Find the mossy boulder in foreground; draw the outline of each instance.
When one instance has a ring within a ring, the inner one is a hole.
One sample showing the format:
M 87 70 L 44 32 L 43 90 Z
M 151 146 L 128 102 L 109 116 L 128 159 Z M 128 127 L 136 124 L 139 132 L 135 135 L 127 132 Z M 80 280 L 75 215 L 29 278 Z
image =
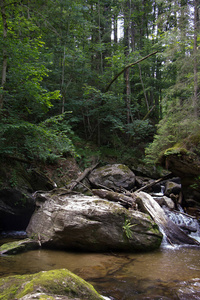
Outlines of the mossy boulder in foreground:
M 60 299 L 93 300 L 104 300 L 95 290 L 92 285 L 91 285 L 79 277 L 72 273 L 66 269 L 58 269 L 60 270 L 43 271 L 35 274 L 27 275 L 19 275 L 2 278 L 0 280 L 0 299 L 6 300 L 17 299 Z

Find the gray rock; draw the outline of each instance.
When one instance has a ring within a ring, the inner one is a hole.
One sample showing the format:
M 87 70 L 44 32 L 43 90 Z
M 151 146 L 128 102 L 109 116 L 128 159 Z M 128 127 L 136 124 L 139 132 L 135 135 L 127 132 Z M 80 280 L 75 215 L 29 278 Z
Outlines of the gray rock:
M 170 194 L 178 195 L 181 191 L 181 184 L 176 183 L 172 181 L 167 181 L 165 185 L 165 194 L 166 196 L 170 196 Z
M 33 215 L 27 228 L 27 232 L 28 236 L 34 237 L 38 240 L 39 239 L 42 245 L 49 247 L 67 249 L 75 249 L 89 251 L 105 251 L 109 250 L 122 251 L 151 250 L 159 247 L 162 239 L 162 235 L 159 231 L 157 226 L 148 215 L 138 211 L 125 209 L 119 204 L 102 199 L 97 196 L 87 196 L 80 194 L 69 195 L 67 190 L 63 189 L 57 189 L 50 192 L 46 192 L 42 194 L 42 198 L 47 200 L 40 202 L 39 197 L 36 201 L 38 207 Z
M 171 209 L 174 209 L 175 207 L 174 203 L 171 198 L 170 198 L 166 196 L 161 196 L 163 197 L 153 197 L 153 198 L 161 207 L 164 206 L 165 206 Z
M 92 185 L 96 187 L 101 187 L 103 186 L 111 189 L 118 190 L 122 187 L 123 188 L 129 190 L 131 190 L 135 185 L 135 175 L 126 165 L 120 164 L 115 164 L 111 165 L 112 164 L 98 168 L 91 172 L 89 179 Z

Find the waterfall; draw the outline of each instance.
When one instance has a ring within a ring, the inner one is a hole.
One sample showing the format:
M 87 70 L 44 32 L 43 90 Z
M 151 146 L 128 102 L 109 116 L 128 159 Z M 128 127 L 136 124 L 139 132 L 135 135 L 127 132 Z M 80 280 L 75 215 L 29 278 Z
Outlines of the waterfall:
M 168 216 L 167 214 L 161 206 L 154 200 L 152 196 L 144 192 L 139 192 L 138 194 L 137 192 L 137 197 L 136 201 L 138 205 L 142 211 L 149 214 L 157 225 L 159 226 L 160 230 L 163 234 L 167 241 L 172 245 L 183 245 L 187 244 L 192 245 L 200 245 L 200 244 L 197 240 L 190 236 L 183 230 L 181 228 L 180 224 L 176 224 L 176 223 L 172 221 L 172 215 L 170 211 L 168 211 Z M 192 226 L 186 226 L 186 224 L 184 229 L 188 228 L 187 229 L 187 231 L 194 232 L 192 233 L 197 232 L 195 225 L 192 224 Z M 182 220 L 182 228 L 184 222 Z M 192 217 L 192 221 L 190 220 L 192 222 L 194 221 Z M 171 219 L 170 217 L 171 214 Z
M 199 222 L 196 218 L 186 214 L 182 211 L 171 211 L 167 209 L 164 209 L 166 214 L 171 221 L 178 226 L 191 237 L 199 242 L 200 242 L 200 226 Z

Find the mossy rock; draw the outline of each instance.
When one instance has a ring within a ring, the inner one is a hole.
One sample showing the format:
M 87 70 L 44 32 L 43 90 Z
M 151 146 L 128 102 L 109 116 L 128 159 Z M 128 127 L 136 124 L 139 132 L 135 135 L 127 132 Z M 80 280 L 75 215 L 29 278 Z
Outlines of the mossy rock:
M 121 188 L 126 188 L 124 189 L 131 190 L 135 185 L 135 174 L 130 170 L 128 166 L 121 164 L 110 164 L 105 166 L 96 169 L 91 172 L 89 176 L 89 180 L 92 186 L 95 187 L 102 187 L 102 186 L 115 190 L 117 190 Z
M 3 255 L 7 254 L 8 255 L 15 254 L 31 250 L 37 249 L 39 246 L 39 245 L 36 241 L 29 239 L 25 239 L 23 240 L 17 241 L 4 244 L 0 247 L 0 254 Z
M 66 269 L 58 269 L 60 270 L 43 271 L 35 274 L 27 275 L 19 275 L 6 277 L 0 279 L 0 299 L 4 300 L 21 299 L 33 299 L 30 295 L 36 295 L 36 299 L 64 299 L 103 300 L 103 297 L 100 296 L 93 287 L 93 286 L 82 279 L 68 270 Z

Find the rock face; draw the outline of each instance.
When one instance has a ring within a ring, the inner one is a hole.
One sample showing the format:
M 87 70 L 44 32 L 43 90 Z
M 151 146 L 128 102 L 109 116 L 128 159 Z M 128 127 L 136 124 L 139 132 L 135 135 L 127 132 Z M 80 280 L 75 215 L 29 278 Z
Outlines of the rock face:
M 74 274 L 69 271 L 65 269 L 59 269 L 61 270 L 56 270 L 41 272 L 35 274 L 18 276 L 13 276 L 2 278 L 0 280 L 0 298 L 5 300 L 18 299 L 24 300 L 33 299 L 51 299 L 68 300 L 72 299 L 83 300 L 103 300 L 104 298 L 99 295 L 93 287 L 93 286 Z
M 200 170 L 200 156 L 199 152 L 200 146 L 200 133 L 195 135 L 194 135 L 187 138 L 180 143 L 175 145 L 173 147 L 166 150 L 159 159 L 158 163 L 164 167 L 172 172 L 176 176 L 181 177 L 181 183 L 183 192 L 186 199 L 194 199 L 200 202 L 200 176 L 199 178 Z
M 111 165 L 108 165 L 98 168 L 91 172 L 90 177 L 89 175 L 89 180 L 93 186 L 97 187 L 101 187 L 104 186 L 111 189 L 115 190 L 119 190 L 121 187 L 130 190 L 135 186 L 135 174 L 126 166 L 122 164 L 115 164 Z
M 159 247 L 162 239 L 162 235 L 159 231 L 157 226 L 148 215 L 138 211 L 125 209 L 121 205 L 102 199 L 97 196 L 87 196 L 79 194 L 70 195 L 66 189 L 55 189 L 54 191 L 38 194 L 36 201 L 37 209 L 33 215 L 28 226 L 27 231 L 28 236 L 34 237 L 39 240 L 43 246 L 56 248 L 71 249 L 90 251 L 106 251 L 108 250 L 123 251 L 151 250 Z
M 7 230 L 12 230 L 13 228 L 16 230 L 22 230 L 26 228 L 30 219 L 30 218 L 34 211 L 35 207 L 34 199 L 28 193 L 24 193 L 16 189 L 6 188 L 1 190 L 0 191 L 0 229 Z
M 10 159 L 10 161 L 1 161 L 0 166 L 0 231 L 15 230 L 25 230 L 31 217 L 31 216 L 35 209 L 35 202 L 32 196 L 31 196 L 33 192 L 40 189 L 45 190 L 49 190 L 54 188 L 54 182 L 48 178 L 45 174 L 33 168 L 31 168 L 29 164 Z

